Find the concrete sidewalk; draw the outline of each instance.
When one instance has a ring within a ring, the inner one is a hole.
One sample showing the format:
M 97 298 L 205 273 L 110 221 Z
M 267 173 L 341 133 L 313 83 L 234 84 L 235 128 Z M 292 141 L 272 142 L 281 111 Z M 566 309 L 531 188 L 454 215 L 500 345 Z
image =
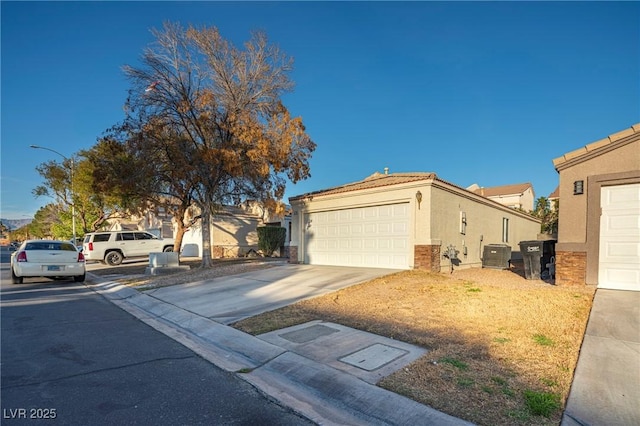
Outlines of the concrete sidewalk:
M 594 300 L 562 422 L 562 426 L 604 425 L 640 425 L 640 292 L 602 289 L 597 289 Z
M 379 379 L 408 364 L 422 355 L 426 350 L 408 344 L 335 324 L 315 321 L 255 337 L 194 312 L 183 309 L 159 298 L 157 293 L 153 296 L 121 285 L 113 280 L 96 284 L 90 287 L 144 322 L 184 345 L 219 367 L 236 374 L 279 402 L 319 424 L 326 425 L 467 425 L 471 424 L 374 385 Z M 223 314 L 219 317 L 227 320 L 246 314 L 246 309 L 241 308 L 232 315 Z

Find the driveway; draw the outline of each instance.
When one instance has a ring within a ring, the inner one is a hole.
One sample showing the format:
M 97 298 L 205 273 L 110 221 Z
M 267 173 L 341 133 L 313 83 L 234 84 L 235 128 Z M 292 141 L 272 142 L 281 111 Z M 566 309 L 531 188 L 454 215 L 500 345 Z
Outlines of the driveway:
M 223 324 L 228 324 L 291 304 L 301 300 L 317 296 L 392 273 L 400 271 L 393 269 L 340 267 L 293 264 L 282 264 L 271 268 L 206 280 L 145 291 L 145 294 L 183 309 Z

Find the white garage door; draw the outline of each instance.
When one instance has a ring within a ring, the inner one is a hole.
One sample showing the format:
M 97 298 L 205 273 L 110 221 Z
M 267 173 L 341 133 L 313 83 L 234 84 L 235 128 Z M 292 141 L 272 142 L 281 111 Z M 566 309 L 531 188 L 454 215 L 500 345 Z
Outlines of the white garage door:
M 617 186 L 605 187 L 601 188 L 601 202 L 600 243 L 598 287 L 602 288 L 640 291 L 640 184 L 630 184 Z
M 409 265 L 409 203 L 311 213 L 306 217 L 305 246 L 305 262 L 310 264 L 407 269 Z

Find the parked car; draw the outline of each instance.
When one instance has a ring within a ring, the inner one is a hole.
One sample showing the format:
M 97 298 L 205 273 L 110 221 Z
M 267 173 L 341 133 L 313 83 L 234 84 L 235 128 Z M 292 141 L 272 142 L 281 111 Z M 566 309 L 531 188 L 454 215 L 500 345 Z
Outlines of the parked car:
M 85 258 L 74 245 L 67 241 L 51 240 L 27 240 L 20 245 L 17 250 L 13 252 L 10 260 L 12 277 L 12 283 L 17 284 L 23 283 L 23 277 L 73 278 L 75 282 L 83 282 L 85 278 Z
M 87 260 L 93 260 L 102 262 L 113 266 L 121 264 L 125 258 L 145 257 L 154 252 L 169 252 L 173 251 L 174 241 L 172 238 L 167 238 L 161 239 L 148 232 L 142 231 L 109 231 L 107 232 L 99 232 L 89 233 L 85 235 L 82 252 Z

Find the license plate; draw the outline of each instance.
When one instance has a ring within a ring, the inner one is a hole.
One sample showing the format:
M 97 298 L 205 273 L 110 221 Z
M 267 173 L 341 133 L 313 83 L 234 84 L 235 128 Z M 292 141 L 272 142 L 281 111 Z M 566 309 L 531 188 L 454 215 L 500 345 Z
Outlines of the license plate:
M 60 266 L 56 265 L 51 265 L 47 267 L 47 270 L 50 271 L 60 271 Z

